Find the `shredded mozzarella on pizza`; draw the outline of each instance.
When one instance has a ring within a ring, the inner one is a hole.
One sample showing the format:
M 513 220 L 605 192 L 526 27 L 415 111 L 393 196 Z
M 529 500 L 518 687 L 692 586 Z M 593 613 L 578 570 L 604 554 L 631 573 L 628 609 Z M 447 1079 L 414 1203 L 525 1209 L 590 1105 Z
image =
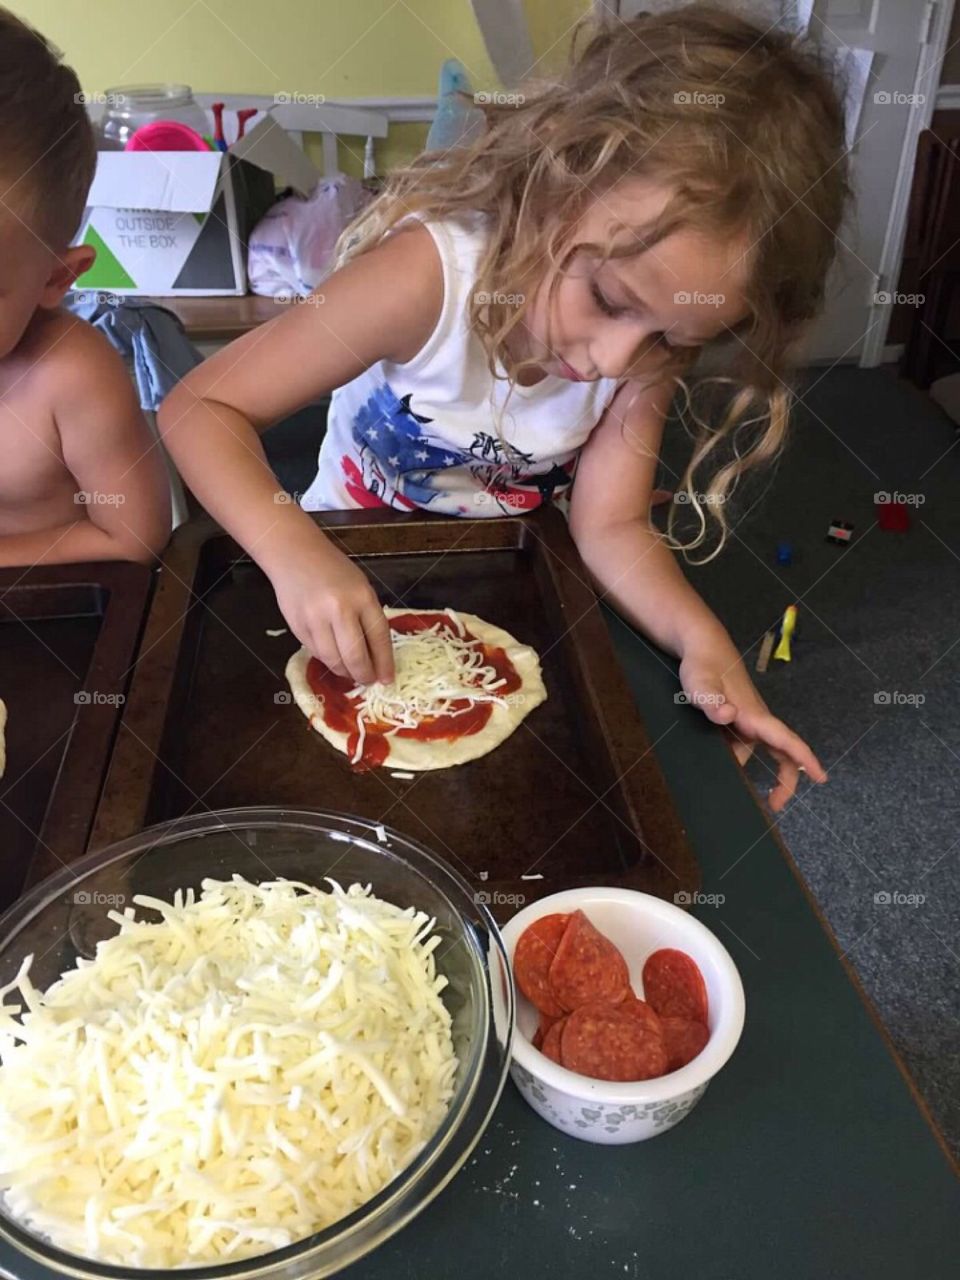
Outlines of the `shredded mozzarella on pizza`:
M 362 757 L 367 725 L 389 725 L 388 734 L 401 728 L 414 729 L 424 719 L 466 713 L 476 702 L 488 702 L 504 706 L 507 700 L 496 691 L 507 682 L 486 659 L 481 641 L 469 638 L 460 618 L 452 609 L 446 611 L 460 634 L 453 634 L 441 621 L 416 632 L 391 632 L 395 665 L 395 681 L 390 686 L 379 682 L 355 686 L 347 696 L 356 699 L 359 738 L 351 763 L 357 763 Z
M 318 888 L 286 880 L 254 885 L 235 875 L 231 881 L 203 880 L 200 896 L 178 891 L 172 904 L 139 894 L 132 902 L 160 913 L 160 922 L 137 921 L 133 907 L 108 913 L 120 930 L 40 994 L 29 980 L 30 956 L 13 982 L 0 989 L 0 1191 L 13 1215 L 66 1250 L 118 1265 L 167 1269 L 244 1258 L 287 1245 L 333 1223 L 370 1199 L 422 1150 L 446 1115 L 457 1072 L 449 1014 L 440 996 L 447 980 L 436 972 L 434 919 L 372 897 L 369 886 Z M 16 990 L 23 1005 L 4 1002 Z

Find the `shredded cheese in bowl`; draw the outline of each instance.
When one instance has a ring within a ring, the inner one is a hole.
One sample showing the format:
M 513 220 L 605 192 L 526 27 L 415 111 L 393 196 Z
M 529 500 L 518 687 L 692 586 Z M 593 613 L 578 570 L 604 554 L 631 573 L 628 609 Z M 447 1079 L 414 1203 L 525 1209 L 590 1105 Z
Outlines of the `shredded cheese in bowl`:
M 372 1198 L 420 1152 L 443 1121 L 453 1094 L 458 1064 L 434 953 L 440 940 L 428 915 L 382 901 L 358 884 L 326 891 L 285 879 L 256 885 L 235 875 L 231 881 L 203 880 L 200 894 L 177 892 L 173 904 L 141 895 L 133 903 L 160 913 L 160 922 L 137 921 L 134 909 L 109 913 L 120 930 L 40 994 L 29 980 L 30 956 L 13 982 L 0 989 L 0 1192 L 11 1215 L 65 1250 L 113 1264 L 166 1269 L 232 1261 L 286 1246 L 337 1221 Z M 6 1003 L 15 990 L 24 1003 Z

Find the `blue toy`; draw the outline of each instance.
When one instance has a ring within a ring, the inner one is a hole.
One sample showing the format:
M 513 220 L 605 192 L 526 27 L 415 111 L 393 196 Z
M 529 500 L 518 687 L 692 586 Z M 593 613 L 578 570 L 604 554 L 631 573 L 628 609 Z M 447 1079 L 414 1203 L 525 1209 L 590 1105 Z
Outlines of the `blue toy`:
M 484 115 L 471 99 L 475 96 L 467 71 L 458 60 L 451 58 L 442 64 L 439 82 L 437 109 L 425 144 L 425 150 L 445 150 L 452 147 L 464 145 L 484 130 Z

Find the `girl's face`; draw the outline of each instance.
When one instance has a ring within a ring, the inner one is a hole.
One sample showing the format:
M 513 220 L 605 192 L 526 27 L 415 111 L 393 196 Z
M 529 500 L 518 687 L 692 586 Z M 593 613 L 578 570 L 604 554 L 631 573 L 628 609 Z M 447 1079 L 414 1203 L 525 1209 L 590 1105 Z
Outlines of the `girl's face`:
M 577 380 L 647 375 L 661 365 L 672 347 L 697 348 L 747 317 L 743 288 L 746 278 L 749 244 L 743 239 L 719 242 L 697 231 L 682 229 L 635 255 L 605 262 L 579 251 L 562 277 L 548 310 L 546 280 L 539 286 L 521 325 L 523 332 L 515 347 L 523 356 L 536 360 L 543 375 L 553 374 Z M 590 205 L 579 226 L 576 239 L 602 244 L 616 234 L 616 222 L 637 226 L 650 225 L 666 204 L 669 192 L 642 179 L 626 179 Z M 539 381 L 535 370 L 525 382 Z

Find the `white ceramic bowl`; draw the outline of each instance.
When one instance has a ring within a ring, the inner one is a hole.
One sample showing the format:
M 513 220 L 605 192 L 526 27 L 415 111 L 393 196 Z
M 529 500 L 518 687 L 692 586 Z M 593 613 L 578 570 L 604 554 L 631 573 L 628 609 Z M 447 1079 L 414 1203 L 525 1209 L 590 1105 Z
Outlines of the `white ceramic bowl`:
M 564 1133 L 595 1143 L 620 1144 L 643 1140 L 667 1131 L 685 1117 L 701 1098 L 710 1079 L 726 1064 L 738 1042 L 744 1022 L 744 992 L 738 972 L 725 947 L 701 922 L 678 907 L 653 896 L 625 889 L 596 887 L 576 889 L 547 896 L 516 913 L 501 930 L 511 965 L 517 941 L 528 924 L 550 913 L 583 910 L 593 924 L 616 944 L 627 962 L 634 991 L 642 996 L 642 968 L 647 957 L 658 948 L 675 948 L 690 954 L 701 970 L 708 993 L 710 1038 L 702 1053 L 687 1066 L 659 1078 L 635 1082 L 610 1082 L 582 1076 L 553 1062 L 533 1047 L 532 1038 L 538 1023 L 538 1012 L 517 988 L 517 1012 L 512 1044 L 511 1076 L 528 1104 L 541 1116 Z

